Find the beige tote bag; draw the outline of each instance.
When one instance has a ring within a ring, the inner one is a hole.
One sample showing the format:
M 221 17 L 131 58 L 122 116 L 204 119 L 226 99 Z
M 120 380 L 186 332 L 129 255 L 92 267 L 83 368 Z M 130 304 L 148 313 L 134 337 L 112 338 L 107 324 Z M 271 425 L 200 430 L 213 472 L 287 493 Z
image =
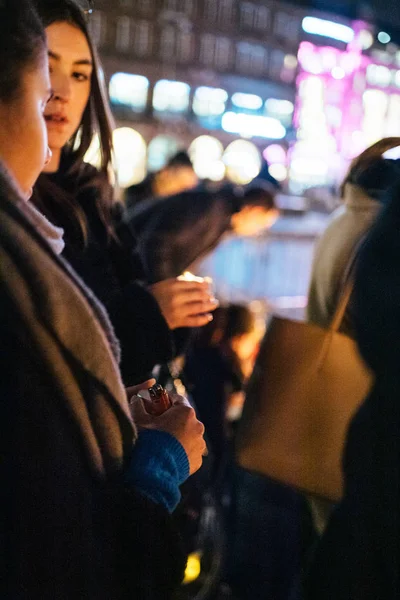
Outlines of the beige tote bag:
M 352 292 L 352 283 L 348 280 L 330 328 L 326 330 L 314 324 L 293 321 L 285 318 L 273 317 L 265 335 L 247 391 L 242 418 L 239 426 L 236 449 L 236 457 L 240 466 L 268 476 L 280 482 L 309 493 L 335 501 L 341 498 L 343 490 L 341 460 L 349 422 L 371 388 L 372 376 L 360 356 L 355 341 L 338 331 Z

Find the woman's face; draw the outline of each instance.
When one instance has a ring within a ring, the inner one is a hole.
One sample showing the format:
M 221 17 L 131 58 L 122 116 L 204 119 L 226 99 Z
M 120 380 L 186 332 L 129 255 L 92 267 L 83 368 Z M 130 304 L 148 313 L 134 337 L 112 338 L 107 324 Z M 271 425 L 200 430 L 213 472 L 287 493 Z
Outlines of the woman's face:
M 49 151 L 47 143 L 47 132 L 44 117 L 44 111 L 51 95 L 51 88 L 48 71 L 48 62 L 45 49 L 35 65 L 28 66 L 22 74 L 20 89 L 15 98 L 9 101 L 0 101 L 0 157 L 15 179 L 24 197 L 29 198 L 32 192 L 32 188 L 49 157 Z
M 49 146 L 55 157 L 60 156 L 63 147 L 80 126 L 83 114 L 89 99 L 91 88 L 91 76 L 93 68 L 92 56 L 88 42 L 82 31 L 66 22 L 55 22 L 46 28 L 49 56 L 50 79 L 53 91 L 53 96 L 46 109 L 45 114 L 48 133 Z

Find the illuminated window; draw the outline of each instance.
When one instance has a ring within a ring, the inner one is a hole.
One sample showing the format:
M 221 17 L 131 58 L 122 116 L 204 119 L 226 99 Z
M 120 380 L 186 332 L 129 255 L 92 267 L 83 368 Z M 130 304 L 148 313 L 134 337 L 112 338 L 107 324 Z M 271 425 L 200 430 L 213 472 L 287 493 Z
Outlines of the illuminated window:
M 292 121 L 294 109 L 294 104 L 287 100 L 278 99 L 270 98 L 265 103 L 265 112 L 267 116 L 278 119 L 282 124 L 286 127 L 290 126 Z
M 159 170 L 165 166 L 169 159 L 177 153 L 181 145 L 175 138 L 165 135 L 160 135 L 153 138 L 148 147 L 148 169 L 154 172 Z
M 227 169 L 227 176 L 235 183 L 240 184 L 244 184 L 248 183 L 258 175 L 261 169 L 261 157 L 259 152 L 255 145 L 248 141 L 240 140 L 236 140 L 229 145 L 224 152 L 223 159 Z
M 126 16 L 118 18 L 117 22 L 116 33 L 116 49 L 121 52 L 127 52 L 130 48 L 130 43 L 131 31 L 132 23 L 130 18 Z
M 270 21 L 270 11 L 267 7 L 261 6 L 257 8 L 256 19 L 256 25 L 255 25 L 258 30 L 264 30 L 268 29 Z
M 234 93 L 232 96 L 232 103 L 237 107 L 246 109 L 251 110 L 257 110 L 261 108 L 263 103 L 262 98 L 258 95 L 242 93 Z
M 391 72 L 389 68 L 381 65 L 372 65 L 368 65 L 366 74 L 367 78 L 367 82 L 372 85 L 380 87 L 388 87 L 391 83 L 392 77 Z
M 134 48 L 136 55 L 140 56 L 144 56 L 148 55 L 151 51 L 151 24 L 147 21 L 140 21 L 135 24 L 133 38 Z
M 222 180 L 225 174 L 225 166 L 222 160 L 223 147 L 220 141 L 211 136 L 204 135 L 195 139 L 189 147 L 189 154 L 192 161 L 194 169 L 199 178 L 207 178 L 216 181 Z
M 215 46 L 215 37 L 210 34 L 204 34 L 201 39 L 200 52 L 200 59 L 201 63 L 205 65 L 210 66 L 214 64 Z
M 362 132 L 365 136 L 366 142 L 369 145 L 384 137 L 385 137 L 385 123 L 389 97 L 386 93 L 380 90 L 366 90 L 363 95 L 363 99 L 364 115 L 362 127 Z
M 159 112 L 182 113 L 188 109 L 189 103 L 190 86 L 183 82 L 164 80 L 160 80 L 155 84 L 153 95 L 153 106 L 155 110 Z
M 240 9 L 240 14 L 241 24 L 243 28 L 252 29 L 254 25 L 255 6 L 248 2 L 242 2 Z
M 219 116 L 223 114 L 225 110 L 228 94 L 225 90 L 218 88 L 214 88 L 202 86 L 196 89 L 193 100 L 193 110 L 196 115 L 200 117 Z
M 116 73 L 111 78 L 109 88 L 110 101 L 115 105 L 120 105 L 128 107 L 137 112 L 141 112 L 146 108 L 148 95 L 149 81 L 146 77 L 138 75 L 123 73 Z
M 99 47 L 103 45 L 106 39 L 106 20 L 104 15 L 101 11 L 95 10 L 90 16 L 89 25 L 89 29 L 91 33 L 93 39 L 94 45 Z
M 215 66 L 216 66 L 222 69 L 225 69 L 229 67 L 231 63 L 231 41 L 227 38 L 217 38 L 215 44 Z
M 146 174 L 146 144 L 142 136 L 136 131 L 128 127 L 124 127 L 115 130 L 113 134 L 113 141 L 117 176 L 119 185 L 124 188 L 143 180 Z
M 313 17 L 305 17 L 302 22 L 302 27 L 305 32 L 312 34 L 330 38 L 349 43 L 354 39 L 354 31 L 348 26 L 335 22 Z
M 391 94 L 390 97 L 387 115 L 386 123 L 386 127 L 385 136 L 400 136 L 400 96 L 397 94 Z
M 243 137 L 251 137 L 255 136 L 264 137 L 268 139 L 283 139 L 286 134 L 286 129 L 279 120 L 263 116 L 232 112 L 229 111 L 224 114 L 222 118 L 222 128 L 227 132 L 241 135 Z
M 160 58 L 170 59 L 175 56 L 176 32 L 174 26 L 165 26 L 162 31 L 161 35 L 160 46 Z

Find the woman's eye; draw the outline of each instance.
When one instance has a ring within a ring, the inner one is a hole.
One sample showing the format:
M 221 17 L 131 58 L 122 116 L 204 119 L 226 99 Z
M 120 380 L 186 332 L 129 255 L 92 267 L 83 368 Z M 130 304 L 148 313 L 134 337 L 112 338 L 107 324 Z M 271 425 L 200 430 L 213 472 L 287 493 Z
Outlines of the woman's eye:
M 88 81 L 89 77 L 89 76 L 83 73 L 81 73 L 76 72 L 72 74 L 74 75 L 73 76 L 77 81 L 81 82 Z

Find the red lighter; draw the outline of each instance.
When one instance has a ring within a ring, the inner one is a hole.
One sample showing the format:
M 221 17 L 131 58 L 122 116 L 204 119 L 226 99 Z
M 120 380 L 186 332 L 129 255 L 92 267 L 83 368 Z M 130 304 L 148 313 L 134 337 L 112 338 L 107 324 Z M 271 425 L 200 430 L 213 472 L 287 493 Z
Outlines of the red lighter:
M 149 388 L 148 390 L 150 397 L 151 403 L 146 406 L 147 411 L 154 416 L 158 416 L 162 414 L 172 406 L 172 403 L 169 396 L 167 392 L 159 383 L 154 386 Z

